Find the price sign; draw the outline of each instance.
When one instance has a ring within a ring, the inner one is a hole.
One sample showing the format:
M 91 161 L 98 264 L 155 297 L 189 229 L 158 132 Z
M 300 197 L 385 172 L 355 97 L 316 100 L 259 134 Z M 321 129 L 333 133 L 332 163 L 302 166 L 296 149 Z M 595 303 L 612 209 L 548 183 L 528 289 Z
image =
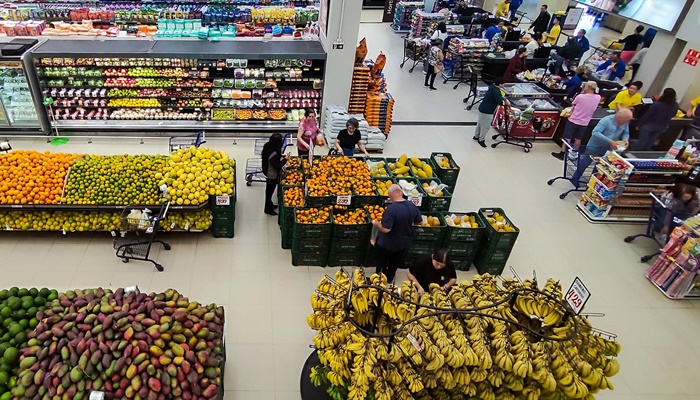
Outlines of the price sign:
M 89 400 L 103 400 L 105 399 L 105 395 L 104 392 L 98 391 L 92 391 L 89 396 Z
M 408 196 L 408 200 L 418 207 L 422 205 L 422 196 Z
M 124 290 L 125 293 L 129 293 L 134 292 L 138 289 L 137 286 L 133 285 L 131 286 L 125 287 Z
M 565 299 L 574 311 L 576 315 L 580 314 L 591 294 L 580 279 L 579 277 L 576 277 L 567 292 L 566 291 Z
M 308 156 L 309 166 L 311 167 L 313 162 L 314 146 L 314 142 L 313 140 L 309 140 L 309 152 Z
M 407 338 L 416 349 L 418 352 L 422 351 L 422 348 L 418 342 L 411 334 L 407 334 L 406 338 Z
M 347 195 L 345 196 L 337 196 L 336 204 L 338 205 L 349 206 L 351 205 L 351 200 L 352 196 L 351 195 Z
M 216 205 L 219 206 L 229 206 L 230 204 L 230 197 L 228 196 L 216 196 Z

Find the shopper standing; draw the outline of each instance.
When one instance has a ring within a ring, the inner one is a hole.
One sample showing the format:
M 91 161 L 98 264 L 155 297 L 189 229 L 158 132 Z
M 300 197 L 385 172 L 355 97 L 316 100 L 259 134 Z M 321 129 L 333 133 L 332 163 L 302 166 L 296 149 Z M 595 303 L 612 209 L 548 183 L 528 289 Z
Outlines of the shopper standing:
M 311 142 L 315 141 L 317 135 L 320 131 L 317 123 L 315 111 L 312 109 L 306 109 L 304 117 L 300 121 L 297 136 L 297 148 L 299 157 L 303 157 L 308 156 L 311 146 Z
M 420 297 L 429 290 L 431 284 L 436 284 L 440 286 L 441 290 L 448 292 L 452 286 L 456 284 L 457 278 L 455 269 L 449 257 L 449 250 L 444 248 L 436 250 L 431 256 L 423 256 L 416 260 L 407 273 L 407 277 L 416 289 Z
M 567 79 L 562 81 L 562 85 L 564 86 L 569 100 L 573 99 L 582 89 L 583 82 L 586 80 L 586 66 L 578 66 L 574 72 L 569 71 L 570 77 Z
M 643 83 L 640 81 L 636 81 L 629 84 L 628 88 L 619 92 L 613 100 L 608 106 L 610 110 L 618 110 L 622 108 L 629 108 L 634 107 L 642 103 L 642 96 L 638 91 L 643 87 Z
M 632 111 L 626 108 L 617 111 L 615 115 L 611 115 L 601 119 L 593 130 L 592 135 L 585 147 L 582 155 L 579 160 L 576 170 L 570 181 L 575 188 L 578 188 L 581 184 L 580 180 L 583 173 L 592 161 L 591 156 L 596 157 L 602 156 L 609 150 L 618 150 L 617 141 L 625 141 L 624 146 L 629 145 L 629 123 L 633 117 Z
M 580 51 L 578 59 L 579 58 L 583 58 L 583 56 L 590 48 L 590 44 L 588 39 L 585 35 L 587 33 L 585 29 L 582 29 L 577 32 L 577 36 L 575 37 L 575 41 L 580 47 Z
M 509 18 L 510 14 L 510 4 L 511 0 L 505 0 L 503 1 L 497 5 L 495 13 L 494 13 L 496 17 L 503 18 Z
M 547 32 L 548 27 L 551 16 L 548 12 L 548 7 L 546 4 L 541 6 L 540 12 L 536 19 L 533 22 L 530 27 L 535 33 L 542 33 Z
M 383 273 L 387 278 L 388 282 L 393 282 L 397 268 L 402 264 L 405 254 L 413 243 L 413 225 L 422 222 L 422 217 L 420 212 L 414 204 L 404 199 L 402 190 L 398 185 L 394 184 L 388 188 L 388 196 L 391 203 L 384 211 L 381 222 L 373 219 L 372 223 L 379 231 L 376 248 L 377 252 L 377 265 L 376 273 Z
M 620 57 L 626 64 L 630 62 L 634 56 L 639 46 L 643 43 L 644 39 L 643 35 L 640 34 L 644 30 L 644 26 L 639 25 L 635 29 L 634 33 L 616 42 L 617 43 L 624 43 L 623 50 L 620 55 Z
M 441 73 L 443 70 L 443 64 L 444 56 L 441 48 L 442 46 L 442 40 L 436 39 L 431 41 L 431 47 L 428 54 L 428 68 L 427 73 L 425 79 L 424 86 L 429 88 L 431 90 L 437 90 L 434 86 L 434 82 L 438 73 Z
M 262 171 L 266 178 L 265 204 L 264 213 L 270 215 L 278 215 L 275 211 L 276 205 L 273 204 L 272 197 L 278 184 L 281 170 L 287 160 L 287 156 L 282 153 L 283 138 L 281 134 L 277 133 L 271 135 L 270 139 L 263 147 L 261 155 L 262 161 Z
M 577 96 L 572 103 L 572 110 L 565 127 L 562 140 L 573 141 L 573 145 L 574 149 L 578 149 L 592 117 L 600 102 L 601 96 L 596 94 L 597 88 L 597 83 L 590 81 L 584 84 L 582 93 Z M 551 155 L 558 159 L 564 160 L 566 146 L 564 141 L 560 152 L 552 152 Z
M 550 30 L 546 34 L 545 42 L 548 43 L 553 46 L 556 45 L 557 42 L 561 32 L 561 28 L 559 18 L 555 17 L 553 20 L 553 24 Z
M 431 41 L 434 40 L 438 39 L 443 41 L 443 42 L 447 39 L 448 35 L 446 27 L 446 25 L 444 22 L 440 22 L 437 26 L 431 37 Z
M 370 157 L 361 139 L 361 133 L 359 130 L 359 123 L 357 119 L 350 117 L 346 123 L 346 129 L 341 130 L 338 135 L 334 145 L 339 154 L 350 157 L 354 156 L 355 147 L 358 146 L 365 156 Z
M 516 16 L 517 11 L 522 4 L 522 0 L 511 0 L 510 7 L 510 20 L 514 22 L 517 18 L 517 14 Z
M 505 82 L 514 82 L 517 74 L 527 70 L 526 63 L 526 59 L 528 52 L 526 47 L 521 47 L 517 49 L 515 56 L 514 55 L 510 60 L 507 68 L 503 77 Z
M 666 88 L 656 102 L 652 105 L 648 109 L 638 122 L 637 128 L 639 131 L 639 137 L 632 145 L 632 150 L 641 151 L 651 151 L 655 142 L 667 129 L 672 119 L 678 111 L 679 105 L 676 100 L 676 91 L 671 88 Z
M 632 75 L 631 80 L 634 80 L 638 71 L 638 70 L 642 63 L 648 50 L 647 46 L 643 48 L 637 51 L 632 59 L 630 60 L 629 65 L 632 69 Z
M 493 116 L 497 107 L 503 105 L 505 99 L 502 94 L 501 91 L 505 84 L 504 80 L 499 78 L 492 84 L 488 88 L 479 106 L 477 123 L 473 139 L 478 142 L 481 147 L 486 148 L 485 139 L 493 120 Z

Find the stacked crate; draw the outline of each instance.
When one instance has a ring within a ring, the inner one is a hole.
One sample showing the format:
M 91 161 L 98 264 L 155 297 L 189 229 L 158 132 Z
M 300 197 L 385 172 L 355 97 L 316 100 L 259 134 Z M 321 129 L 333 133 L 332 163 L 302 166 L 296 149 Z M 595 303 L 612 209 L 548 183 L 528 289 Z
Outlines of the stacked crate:
M 234 195 L 228 196 L 210 196 L 209 203 L 212 215 L 212 225 L 210 229 L 215 238 L 233 238 L 234 236 L 235 208 L 236 198 L 234 191 Z
M 508 259 L 519 233 L 519 229 L 506 217 L 502 209 L 498 208 L 480 208 L 479 215 L 485 225 L 485 234 L 474 262 L 474 264 L 480 274 L 488 273 L 494 275 L 500 275 L 506 265 Z M 493 228 L 487 219 L 493 216 L 496 212 L 503 216 L 505 222 L 514 228 L 515 232 L 500 232 Z
M 303 194 L 303 189 L 299 186 L 293 186 L 279 185 L 278 190 L 279 197 L 278 222 L 281 232 L 281 247 L 284 249 L 291 249 L 292 247 L 293 226 L 294 220 L 294 211 L 295 207 L 304 207 Z M 285 199 L 285 192 L 291 191 L 293 190 L 302 190 L 302 197 L 301 202 L 297 202 L 289 205 Z
M 367 94 L 370 75 L 370 68 L 362 65 L 357 65 L 354 67 L 352 80 L 350 98 L 348 108 L 348 112 L 352 114 L 363 114 L 365 111 L 367 99 Z
M 469 270 L 479 249 L 485 229 L 484 223 L 476 213 L 450 213 L 444 212 L 442 217 L 446 219 L 455 216 L 460 218 L 460 222 L 472 218 L 477 227 L 463 227 L 459 224 L 455 226 L 448 223 L 442 247 L 450 250 L 450 258 L 457 270 Z
M 319 223 L 299 223 L 296 212 L 295 211 L 294 216 L 292 240 L 292 265 L 297 266 L 316 266 L 325 267 L 327 264 L 328 254 L 330 246 L 331 222 Z
M 410 267 L 416 259 L 422 256 L 430 255 L 442 245 L 446 230 L 446 223 L 440 212 L 422 212 L 422 215 L 430 220 L 430 216 L 439 221 L 439 226 L 413 226 L 414 236 L 413 243 L 406 256 L 404 262 L 404 266 Z
M 343 225 L 336 223 L 335 216 L 346 211 L 340 210 L 333 210 L 332 215 L 333 224 L 331 228 L 330 251 L 328 257 L 328 265 L 332 267 L 339 266 L 361 266 L 364 262 L 364 257 L 367 252 L 371 231 L 371 222 L 368 215 L 365 216 L 365 222 L 361 224 Z

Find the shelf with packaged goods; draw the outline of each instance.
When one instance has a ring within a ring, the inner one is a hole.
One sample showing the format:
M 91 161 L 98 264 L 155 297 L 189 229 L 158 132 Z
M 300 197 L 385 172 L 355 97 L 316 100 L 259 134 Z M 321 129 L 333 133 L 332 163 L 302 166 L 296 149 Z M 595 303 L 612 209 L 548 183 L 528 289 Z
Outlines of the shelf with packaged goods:
M 115 42 L 75 42 L 76 48 L 70 48 L 70 40 L 44 42 L 34 48 L 24 64 L 31 64 L 30 71 L 51 67 L 49 75 L 64 75 L 73 71 L 80 71 L 91 78 L 36 77 L 43 97 L 70 98 L 68 102 L 55 101 L 52 108 L 81 109 L 104 109 L 96 119 L 92 114 L 88 119 L 78 112 L 61 111 L 56 121 L 47 119 L 47 125 L 63 129 L 92 129 L 104 121 L 144 121 L 139 130 L 182 130 L 187 123 L 193 129 L 200 129 L 211 121 L 210 129 L 223 129 L 221 125 L 229 123 L 238 126 L 237 121 L 212 120 L 211 108 L 237 108 L 255 110 L 281 110 L 289 115 L 285 118 L 273 113 L 276 119 L 242 120 L 265 130 L 276 129 L 293 130 L 290 124 L 280 124 L 292 118 L 290 113 L 306 108 L 321 109 L 326 56 L 319 42 L 293 42 L 279 43 L 227 42 L 223 43 L 155 41 L 149 44 L 121 41 L 117 47 Z M 142 100 L 148 98 L 170 100 L 142 105 L 125 102 L 108 103 L 117 98 Z M 176 113 L 154 118 L 147 114 L 154 108 Z M 171 104 L 178 99 L 203 100 L 203 104 Z M 138 112 L 114 116 L 111 110 L 131 109 Z M 117 76 L 109 77 L 83 71 L 92 68 Z M 202 113 L 195 115 L 177 115 L 177 111 L 194 110 Z M 136 130 L 130 123 L 119 126 L 119 130 Z M 176 126 L 163 126 L 160 121 L 177 121 Z M 206 72 L 185 76 L 184 70 Z M 126 76 L 130 71 L 136 71 L 135 75 L 150 75 L 136 77 Z M 161 73 L 161 79 L 152 76 Z M 84 54 L 76 52 L 82 47 Z M 88 79 L 93 86 L 85 84 Z
M 585 217 L 588 222 L 593 223 L 646 223 L 648 220 L 648 216 L 642 217 L 634 217 L 612 216 L 606 213 L 604 216 L 596 216 L 591 213 L 581 202 L 577 202 L 577 207 L 578 211 Z

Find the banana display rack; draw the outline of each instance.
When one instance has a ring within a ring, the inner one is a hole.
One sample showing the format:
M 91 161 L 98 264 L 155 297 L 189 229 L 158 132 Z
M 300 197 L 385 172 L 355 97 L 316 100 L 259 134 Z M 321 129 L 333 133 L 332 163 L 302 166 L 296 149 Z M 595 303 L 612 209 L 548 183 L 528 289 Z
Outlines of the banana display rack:
M 127 263 L 131 260 L 146 261 L 151 262 L 160 273 L 164 270 L 163 266 L 158 263 L 149 257 L 153 243 L 159 243 L 166 250 L 170 250 L 171 246 L 166 242 L 156 239 L 160 221 L 165 220 L 170 205 L 170 201 L 163 203 L 157 215 L 152 216 L 146 211 L 142 212 L 138 207 L 125 207 L 122 212 L 121 219 L 122 226 L 119 234 L 114 234 L 114 241 L 113 245 L 116 252 L 116 256 L 120 258 L 122 262 Z M 134 214 L 134 210 L 138 212 L 138 217 Z
M 526 398 L 531 399 L 583 398 L 600 390 L 614 388 L 609 379 L 619 371 L 618 355 L 621 349 L 615 335 L 593 328 L 586 316 L 576 314 L 566 301 L 559 282 L 549 278 L 541 287 L 536 277 L 522 281 L 513 270 L 515 278 L 503 278 L 485 274 L 456 284 L 447 291 L 434 284 L 421 295 L 409 281 L 397 287 L 388 285 L 385 276 L 374 274 L 368 277 L 361 267 L 350 272 L 342 268 L 333 276 L 323 276 L 311 298 L 313 313 L 306 318 L 309 326 L 317 332 L 313 340 L 316 351 L 309 358 L 302 372 L 301 383 L 302 399 L 396 400 L 405 399 L 479 398 L 485 400 Z

